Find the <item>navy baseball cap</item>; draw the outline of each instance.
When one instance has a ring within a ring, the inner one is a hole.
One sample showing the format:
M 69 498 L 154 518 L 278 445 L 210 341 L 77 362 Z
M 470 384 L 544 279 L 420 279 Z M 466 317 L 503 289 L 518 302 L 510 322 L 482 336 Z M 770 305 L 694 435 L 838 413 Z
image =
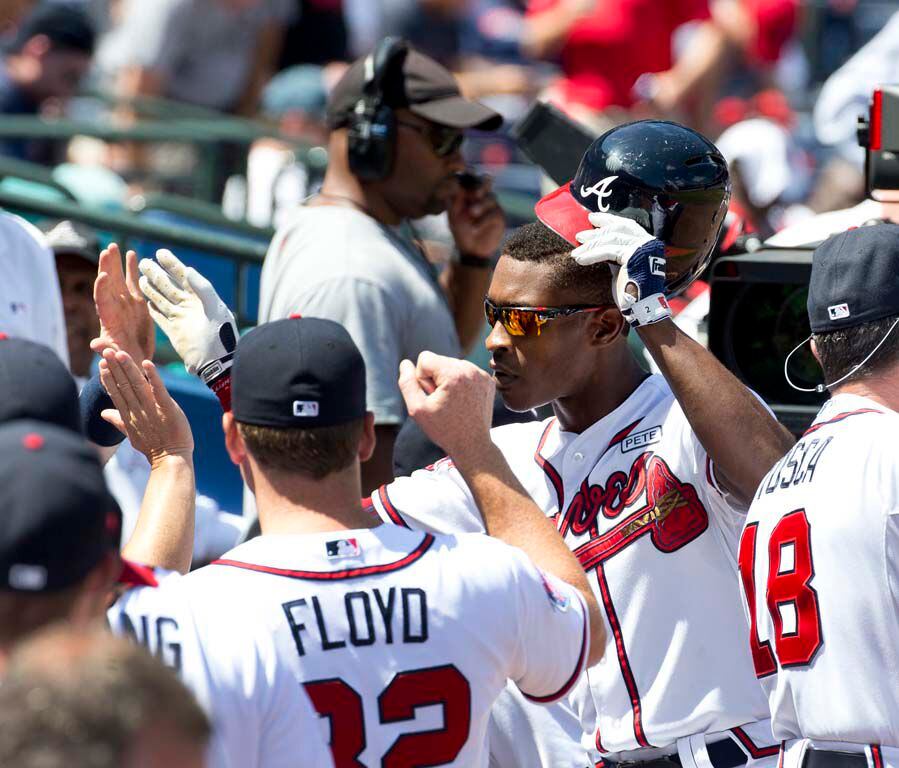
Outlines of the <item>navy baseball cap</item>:
M 335 426 L 363 418 L 366 411 L 365 388 L 366 384 L 365 365 L 361 354 L 347 331 L 338 323 L 325 319 L 306 317 L 279 320 L 258 326 L 242 337 L 237 344 L 232 370 L 232 413 L 238 422 L 259 426 L 281 428 L 311 428 Z
M 59 357 L 47 346 L 25 339 L 0 336 L 0 424 L 19 419 L 31 419 L 56 425 L 81 433 L 81 422 L 78 393 L 75 381 Z
M 107 489 L 96 452 L 82 437 L 68 430 L 49 424 L 25 420 L 0 425 L 0 547 L 0 589 L 32 593 L 54 592 L 77 584 L 112 550 L 117 550 L 120 543 L 122 520 L 120 509 Z M 128 583 L 147 583 L 140 567 L 128 563 L 124 569 L 123 580 Z
M 825 333 L 853 327 L 894 315 L 899 315 L 899 225 L 882 222 L 864 226 L 831 236 L 814 250 L 807 304 L 809 321 L 812 333 Z

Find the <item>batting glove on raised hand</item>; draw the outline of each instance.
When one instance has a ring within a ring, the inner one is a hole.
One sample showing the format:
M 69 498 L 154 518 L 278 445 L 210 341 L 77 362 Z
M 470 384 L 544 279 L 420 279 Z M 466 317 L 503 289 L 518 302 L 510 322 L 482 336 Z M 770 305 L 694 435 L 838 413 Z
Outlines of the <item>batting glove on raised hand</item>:
M 190 373 L 199 376 L 218 396 L 226 410 L 230 410 L 230 371 L 237 342 L 237 326 L 233 315 L 207 279 L 194 269 L 186 266 L 168 249 L 159 249 L 156 255 L 157 262 L 146 258 L 140 261 L 140 289 L 149 301 L 149 311 L 154 320 L 166 334 Z
M 571 256 L 582 266 L 603 262 L 608 263 L 612 270 L 614 285 L 613 293 L 618 306 L 629 323 L 636 326 L 654 323 L 672 316 L 664 294 L 666 263 L 663 243 L 651 235 L 633 220 L 610 213 L 595 212 L 589 214 L 589 221 L 596 228 L 578 233 L 575 238 L 582 244 L 571 252 Z

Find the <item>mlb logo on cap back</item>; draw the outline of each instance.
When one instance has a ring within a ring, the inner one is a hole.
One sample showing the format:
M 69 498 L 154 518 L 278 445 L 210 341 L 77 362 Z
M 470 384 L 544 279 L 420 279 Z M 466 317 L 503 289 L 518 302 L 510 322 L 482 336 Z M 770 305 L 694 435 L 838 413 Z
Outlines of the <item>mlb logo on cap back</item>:
M 835 305 L 832 305 L 828 307 L 829 316 L 831 320 L 836 320 L 850 317 L 849 304 L 843 303 Z
M 40 565 L 14 564 L 9 569 L 7 582 L 12 589 L 24 591 L 39 591 L 45 588 L 48 578 L 47 569 Z
M 807 304 L 811 333 L 828 333 L 899 315 L 899 225 L 881 222 L 863 226 L 833 235 L 818 246 L 813 254 Z
M 315 401 L 293 401 L 293 414 L 295 417 L 306 418 L 314 418 L 319 416 L 319 404 Z

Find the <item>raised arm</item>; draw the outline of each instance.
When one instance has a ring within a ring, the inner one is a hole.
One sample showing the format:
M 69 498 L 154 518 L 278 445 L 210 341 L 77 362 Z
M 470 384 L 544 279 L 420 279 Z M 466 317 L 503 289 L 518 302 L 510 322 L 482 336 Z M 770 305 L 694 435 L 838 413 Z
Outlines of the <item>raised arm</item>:
M 108 347 L 126 352 L 135 360 L 152 359 L 155 349 L 155 330 L 144 298 L 140 290 L 137 256 L 135 251 L 130 250 L 125 253 L 124 270 L 121 252 L 117 244 L 112 243 L 99 255 L 98 272 L 94 287 L 94 300 L 100 324 L 100 335 L 90 343 L 92 350 L 100 354 Z
M 141 260 L 139 267 L 141 274 L 139 285 L 148 302 L 151 316 L 165 333 L 190 373 L 198 376 L 217 395 L 224 411 L 230 411 L 231 404 L 230 371 L 238 333 L 234 316 L 218 295 L 209 281 L 195 269 L 185 266 L 170 250 L 162 249 L 157 252 L 157 262 L 147 259 Z
M 99 256 L 97 277 L 94 284 L 94 301 L 100 325 L 99 336 L 91 341 L 91 349 L 98 354 L 109 348 L 126 352 L 135 360 L 152 359 L 155 349 L 155 330 L 144 299 L 139 289 L 136 252 L 128 251 L 125 256 L 124 267 L 121 252 L 117 244 L 111 243 Z M 111 458 L 123 438 L 113 429 L 109 429 L 100 416 L 102 409 L 111 407 L 111 402 L 98 377 L 93 377 L 83 388 L 80 396 L 82 413 L 86 436 L 95 444 L 103 464 Z
M 596 664 L 602 656 L 605 643 L 605 627 L 593 593 L 582 568 L 553 525 L 527 493 L 490 437 L 494 384 L 492 378 L 471 363 L 424 352 L 419 357 L 417 366 L 406 360 L 401 364 L 399 384 L 410 416 L 416 420 L 429 437 L 446 450 L 467 483 L 481 512 L 488 534 L 524 551 L 539 568 L 563 580 L 579 591 L 588 607 L 590 626 L 590 648 L 588 664 Z
M 103 418 L 126 434 L 134 448 L 143 454 L 150 463 L 151 469 L 135 530 L 123 550 L 125 558 L 141 563 L 186 573 L 190 567 L 193 548 L 196 489 L 193 462 L 193 439 L 187 418 L 167 391 L 153 363 L 144 360 L 140 369 L 127 353 L 106 348 L 100 363 L 101 380 L 116 408 L 102 411 Z
M 571 254 L 582 266 L 603 261 L 611 263 L 615 276 L 615 298 L 622 312 L 637 332 L 668 382 L 697 437 L 714 462 L 719 482 L 741 503 L 748 503 L 764 475 L 794 444 L 792 436 L 765 408 L 753 394 L 706 349 L 691 339 L 676 327 L 664 296 L 665 266 L 664 246 L 632 220 L 606 213 L 592 213 L 589 219 L 597 229 L 577 234 L 583 244 Z
M 750 501 L 764 475 L 794 444 L 793 436 L 769 413 L 758 399 L 706 349 L 685 334 L 671 320 L 667 320 L 639 329 L 639 335 L 671 387 L 696 435 L 714 462 L 719 481 L 745 505 Z

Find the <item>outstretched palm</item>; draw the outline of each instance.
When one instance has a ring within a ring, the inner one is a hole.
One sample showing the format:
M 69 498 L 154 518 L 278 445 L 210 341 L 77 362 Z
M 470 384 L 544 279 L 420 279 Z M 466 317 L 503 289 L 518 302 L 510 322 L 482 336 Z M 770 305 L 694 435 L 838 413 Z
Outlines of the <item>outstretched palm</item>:
M 97 277 L 94 288 L 94 299 L 100 323 L 100 335 L 91 342 L 91 347 L 97 354 L 110 347 L 126 352 L 136 361 L 152 359 L 155 349 L 155 328 L 147 308 L 147 304 L 138 285 L 139 276 L 136 252 L 127 251 L 123 272 L 121 253 L 117 244 L 112 243 L 100 253 Z

